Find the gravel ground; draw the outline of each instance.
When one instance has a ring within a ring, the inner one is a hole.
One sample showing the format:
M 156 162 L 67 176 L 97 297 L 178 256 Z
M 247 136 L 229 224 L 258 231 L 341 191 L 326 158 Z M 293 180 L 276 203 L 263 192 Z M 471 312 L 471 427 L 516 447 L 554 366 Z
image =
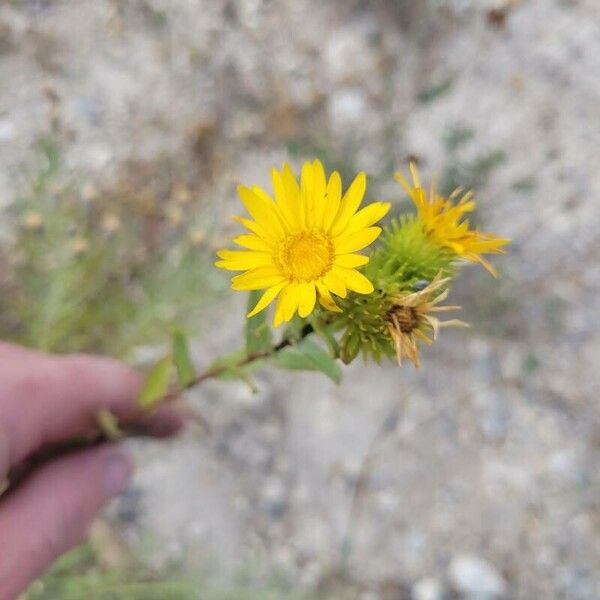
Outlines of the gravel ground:
M 343 570 L 361 600 L 408 598 L 434 600 L 445 598 L 592 599 L 600 597 L 599 411 L 600 213 L 600 17 L 597 0 L 449 1 L 355 0 L 126 0 L 4 0 L 0 8 L 0 197 L 5 204 L 14 198 L 13 180 L 38 134 L 51 130 L 64 141 L 69 167 L 91 182 L 110 181 L 167 166 L 190 185 L 223 224 L 234 208 L 236 181 L 265 183 L 270 165 L 315 154 L 346 172 L 359 167 L 370 173 L 373 196 L 401 200 L 390 173 L 416 156 L 426 176 L 436 173 L 476 185 L 485 227 L 514 239 L 509 256 L 497 262 L 503 277 L 495 282 L 480 270 L 468 269 L 455 295 L 473 329 L 444 332 L 440 343 L 425 352 L 422 369 L 352 365 L 339 388 L 314 375 L 260 374 L 257 395 L 234 383 L 210 384 L 190 399 L 213 425 L 211 436 L 192 429 L 169 445 L 136 445 L 139 467 L 133 490 L 113 511 L 134 541 L 158 540 L 149 560 L 159 563 L 174 557 L 215 560 L 226 569 L 251 559 L 282 568 L 298 582 L 326 587 Z M 207 334 L 196 349 L 201 362 L 235 345 L 241 328 L 239 298 L 215 308 Z

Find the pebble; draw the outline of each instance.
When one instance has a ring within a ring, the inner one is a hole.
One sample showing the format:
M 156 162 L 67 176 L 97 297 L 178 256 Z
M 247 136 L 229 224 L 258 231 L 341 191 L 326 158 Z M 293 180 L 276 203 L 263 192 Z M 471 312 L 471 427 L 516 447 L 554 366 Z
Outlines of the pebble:
M 332 32 L 328 37 L 328 42 L 324 51 L 324 64 L 325 70 L 331 82 L 337 84 L 360 81 L 360 77 L 367 73 L 372 72 L 375 67 L 377 59 L 375 54 L 367 44 L 365 38 L 352 28 L 345 28 Z
M 7 119 L 0 119 L 0 142 L 8 142 L 13 140 L 17 138 L 18 134 L 17 128 L 13 122 Z
M 443 600 L 445 596 L 443 587 L 439 580 L 430 577 L 426 577 L 417 581 L 413 586 L 411 590 L 411 600 Z
M 262 497 L 266 510 L 268 511 L 272 518 L 280 518 L 285 512 L 287 504 L 287 491 L 286 487 L 282 481 L 278 479 L 272 478 L 266 482 L 262 490 Z
M 367 100 L 365 95 L 360 89 L 346 88 L 338 91 L 330 96 L 327 107 L 329 119 L 334 128 L 338 128 L 357 124 L 365 118 L 367 113 Z
M 474 555 L 465 554 L 453 557 L 448 570 L 448 577 L 454 589 L 464 598 L 470 600 L 498 600 L 507 597 L 507 587 L 506 583 L 495 567 L 484 559 Z

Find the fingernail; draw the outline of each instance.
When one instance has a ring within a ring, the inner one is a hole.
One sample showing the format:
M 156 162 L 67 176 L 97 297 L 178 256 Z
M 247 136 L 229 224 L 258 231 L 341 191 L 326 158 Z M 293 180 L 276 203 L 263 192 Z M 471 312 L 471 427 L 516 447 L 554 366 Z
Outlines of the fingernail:
M 133 468 L 131 461 L 124 454 L 114 454 L 108 458 L 106 464 L 104 472 L 104 484 L 105 494 L 107 498 L 111 498 L 120 494 L 125 490 L 129 482 Z

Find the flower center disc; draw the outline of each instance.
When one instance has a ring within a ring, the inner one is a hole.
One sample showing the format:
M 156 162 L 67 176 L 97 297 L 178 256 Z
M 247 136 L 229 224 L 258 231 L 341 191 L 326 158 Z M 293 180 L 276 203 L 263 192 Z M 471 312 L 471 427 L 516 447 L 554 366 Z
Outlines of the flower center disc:
M 280 246 L 278 259 L 282 269 L 289 279 L 303 281 L 315 281 L 329 271 L 334 259 L 334 248 L 331 239 L 319 231 L 307 231 L 288 236 Z
M 395 306 L 393 311 L 396 321 L 402 333 L 410 333 L 418 326 L 419 322 L 417 311 L 413 307 Z

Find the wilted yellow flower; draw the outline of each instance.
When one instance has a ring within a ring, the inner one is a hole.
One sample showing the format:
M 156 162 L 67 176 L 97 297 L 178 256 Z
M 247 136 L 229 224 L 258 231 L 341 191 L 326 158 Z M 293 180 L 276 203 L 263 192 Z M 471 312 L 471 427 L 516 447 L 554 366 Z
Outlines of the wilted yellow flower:
M 117 231 L 121 226 L 121 221 L 117 215 L 113 213 L 106 213 L 102 218 L 101 223 L 101 227 L 103 231 L 109 235 Z
M 461 258 L 468 261 L 480 263 L 494 276 L 498 275 L 494 268 L 482 255 L 487 254 L 504 254 L 502 247 L 510 243 L 509 239 L 500 238 L 494 234 L 481 232 L 475 229 L 471 229 L 469 221 L 464 215 L 473 211 L 476 207 L 472 191 L 465 192 L 462 188 L 455 189 L 448 198 L 439 195 L 432 184 L 429 194 L 421 185 L 418 171 L 415 163 L 411 163 L 410 167 L 413 183 L 409 183 L 401 173 L 396 173 L 395 177 L 416 205 L 419 217 L 428 235 L 442 246 L 449 248 Z M 458 199 L 457 204 L 453 202 Z
M 205 229 L 199 226 L 195 226 L 190 229 L 188 233 L 188 237 L 191 244 L 195 246 L 199 246 L 205 242 L 207 237 Z
M 76 255 L 80 255 L 86 253 L 89 249 L 90 246 L 88 241 L 82 237 L 75 237 L 70 243 L 70 248 L 72 252 Z
M 171 193 L 171 199 L 175 202 L 182 205 L 186 205 L 190 203 L 191 197 L 191 193 L 188 187 L 182 184 L 176 184 L 173 189 Z
M 25 212 L 22 218 L 22 224 L 24 228 L 30 230 L 34 231 L 38 230 L 42 227 L 44 222 L 42 214 L 37 211 L 29 210 Z
M 427 344 L 431 344 L 437 337 L 440 328 L 451 326 L 467 326 L 466 322 L 456 319 L 441 321 L 430 313 L 458 310 L 461 306 L 436 306 L 445 299 L 450 291 L 447 289 L 436 295 L 437 290 L 448 282 L 450 278 L 443 278 L 441 272 L 424 289 L 412 293 L 402 294 L 395 297 L 388 316 L 388 328 L 395 347 L 397 358 L 399 365 L 405 357 L 412 361 L 415 366 L 419 367 L 419 353 L 416 341 L 420 340 Z M 433 331 L 433 340 L 426 334 Z
M 299 184 L 289 165 L 285 164 L 281 171 L 272 169 L 274 199 L 261 188 L 240 186 L 238 190 L 242 202 L 254 220 L 236 217 L 250 232 L 232 240 L 247 250 L 239 251 L 221 250 L 216 265 L 227 270 L 246 272 L 232 278 L 232 287 L 236 290 L 266 290 L 248 317 L 257 314 L 277 298 L 274 322 L 276 326 L 291 319 L 297 311 L 303 319 L 313 311 L 317 300 L 328 310 L 339 311 L 331 293 L 344 298 L 349 290 L 366 295 L 373 291 L 373 284 L 356 268 L 368 263 L 369 258 L 355 253 L 371 244 L 381 233 L 381 228 L 373 225 L 389 211 L 389 203 L 375 202 L 358 211 L 366 189 L 366 175 L 360 172 L 343 196 L 341 178 L 339 172 L 333 172 L 327 181 L 321 161 L 304 163 Z
M 183 221 L 184 215 L 183 211 L 180 206 L 175 204 L 171 204 L 166 206 L 165 211 L 165 215 L 167 219 L 171 225 L 176 226 L 180 225 Z

